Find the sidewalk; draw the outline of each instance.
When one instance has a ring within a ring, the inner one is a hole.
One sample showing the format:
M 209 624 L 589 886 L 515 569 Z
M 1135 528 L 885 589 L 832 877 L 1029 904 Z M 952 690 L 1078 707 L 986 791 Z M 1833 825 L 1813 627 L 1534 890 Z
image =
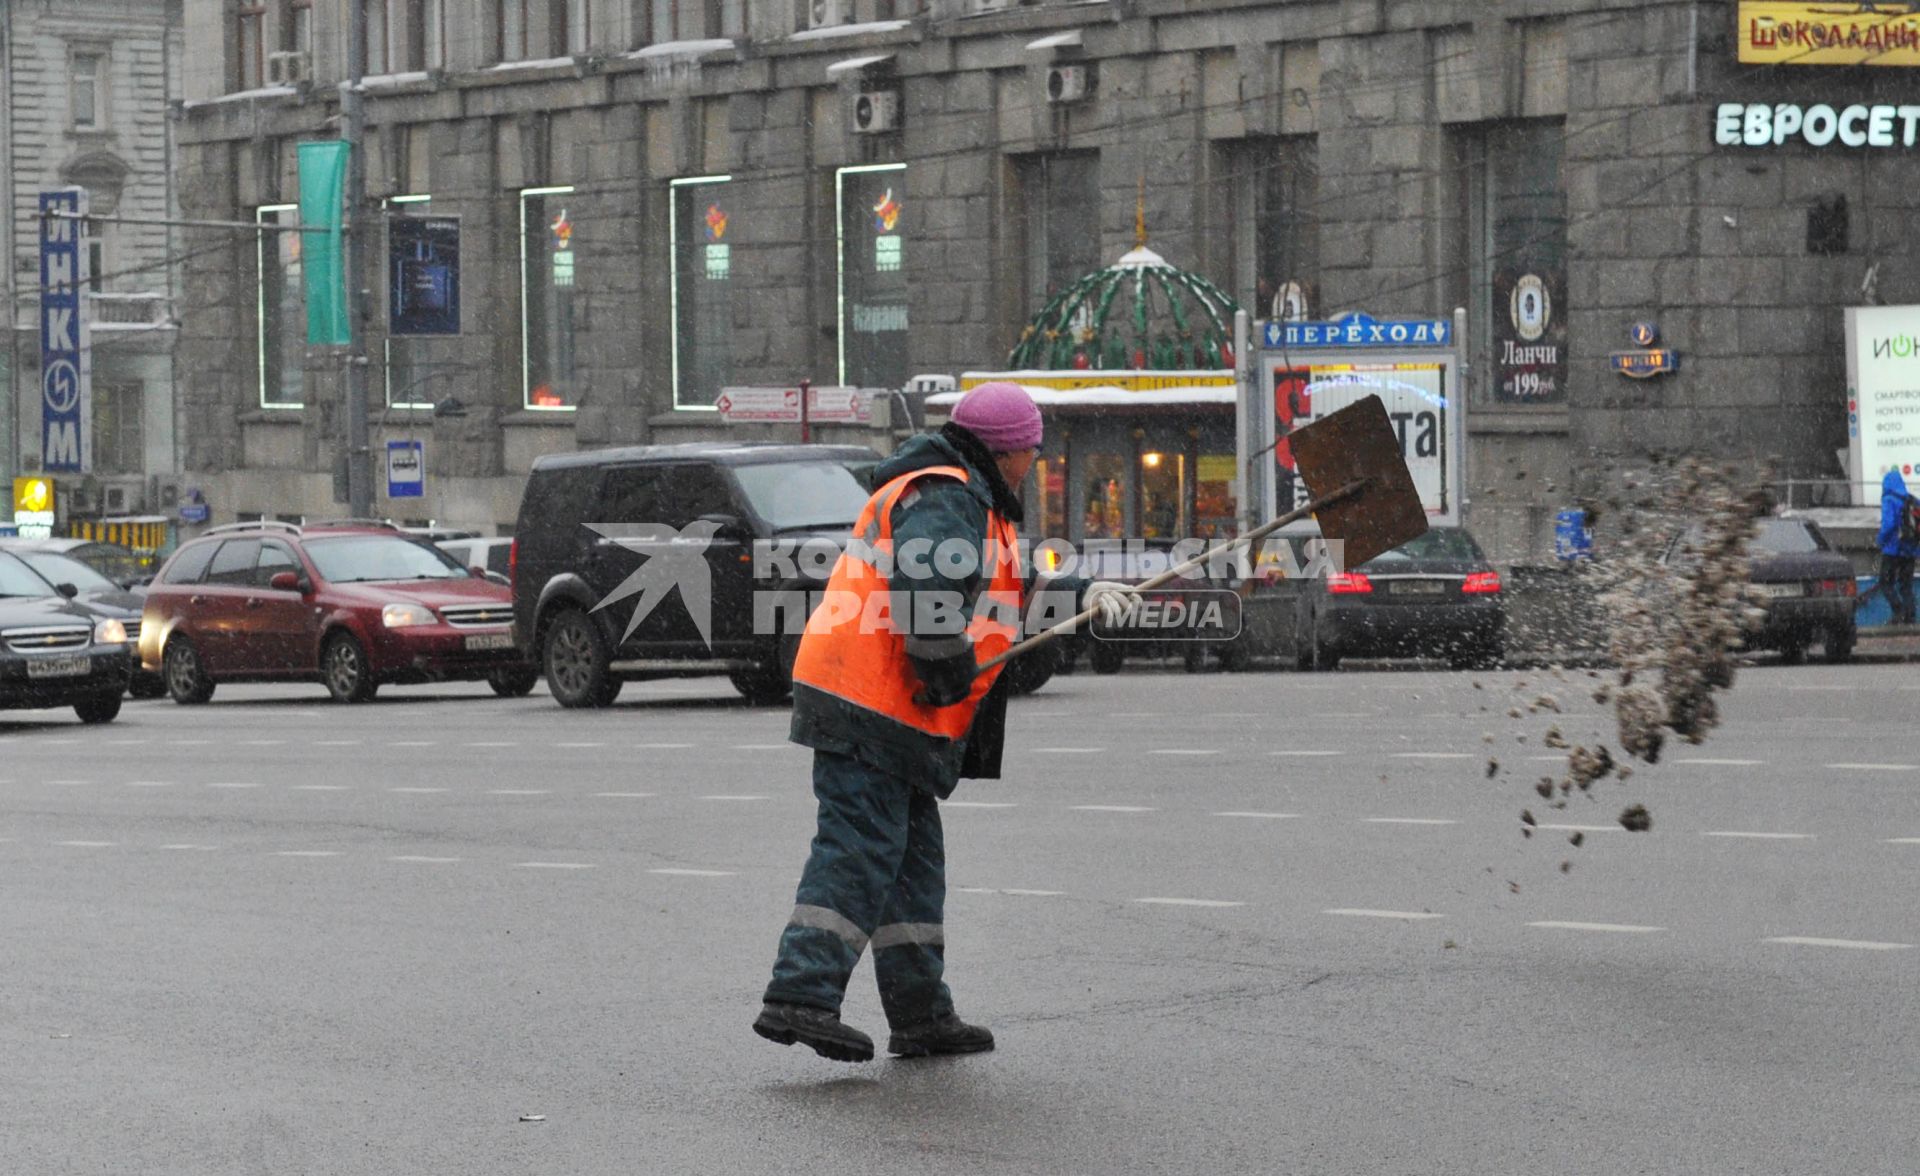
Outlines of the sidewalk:
M 1856 660 L 1877 663 L 1896 663 L 1920 660 L 1920 625 L 1883 625 L 1859 628 L 1855 656 Z

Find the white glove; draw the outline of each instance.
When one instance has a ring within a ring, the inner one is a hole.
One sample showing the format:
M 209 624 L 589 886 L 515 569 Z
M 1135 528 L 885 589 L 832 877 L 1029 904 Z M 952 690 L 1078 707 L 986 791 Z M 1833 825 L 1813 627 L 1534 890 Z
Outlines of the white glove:
M 1128 612 L 1139 597 L 1138 590 L 1130 585 L 1117 582 L 1100 580 L 1089 584 L 1083 597 L 1083 608 L 1099 608 L 1099 621 L 1110 630 L 1122 626 Z

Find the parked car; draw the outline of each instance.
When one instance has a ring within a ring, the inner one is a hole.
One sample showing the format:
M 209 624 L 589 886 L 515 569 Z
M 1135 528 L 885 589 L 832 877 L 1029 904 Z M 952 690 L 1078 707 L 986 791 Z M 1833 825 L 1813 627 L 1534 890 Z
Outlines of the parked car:
M 1819 640 L 1829 663 L 1849 660 L 1857 639 L 1855 612 L 1857 586 L 1850 560 L 1834 550 L 1816 523 L 1800 518 L 1771 517 L 1762 519 L 1749 546 L 1749 579 L 1756 602 L 1764 609 L 1764 618 L 1748 628 L 1744 641 L 1749 648 L 1778 650 L 1785 661 L 1801 661 L 1812 641 Z
M 118 715 L 128 680 L 129 650 L 124 624 L 115 618 L 99 617 L 63 594 L 46 592 L 46 582 L 19 559 L 0 553 L 0 709 L 72 707 L 83 723 L 107 723 Z
M 0 549 L 18 552 L 37 551 L 57 553 L 87 565 L 123 589 L 132 590 L 143 586 L 151 579 L 152 571 L 130 548 L 114 543 L 78 538 L 28 539 L 9 537 L 0 539 Z
M 468 537 L 434 541 L 435 545 L 470 567 L 477 567 L 502 583 L 510 583 L 510 558 L 513 540 L 507 537 Z
M 1230 646 L 1232 633 L 1224 640 L 1208 640 L 1185 630 L 1174 630 L 1168 636 L 1152 639 L 1132 634 L 1106 635 L 1095 625 L 1087 625 L 1060 640 L 1057 668 L 1071 673 L 1078 658 L 1084 653 L 1096 674 L 1116 674 L 1128 659 L 1180 658 L 1190 672 L 1203 669 L 1210 651 L 1223 651 Z M 1072 571 L 1080 577 L 1136 585 L 1167 571 L 1175 563 L 1172 541 L 1132 539 L 1107 545 L 1091 540 Z M 1171 601 L 1200 589 L 1225 587 L 1224 583 L 1209 582 L 1204 568 L 1143 595 L 1148 601 Z M 1238 600 L 1230 601 L 1234 611 L 1231 621 L 1237 621 Z
M 249 523 L 220 527 L 184 545 L 163 567 L 147 594 L 138 650 L 144 667 L 163 672 L 169 693 L 182 704 L 203 703 L 225 681 L 319 680 L 339 702 L 371 700 L 381 684 L 447 680 L 487 680 L 498 695 L 519 697 L 532 689 L 538 674 L 512 642 L 510 593 L 431 545 L 383 525 Z
M 110 618 L 121 622 L 127 634 L 131 653 L 138 638 L 144 603 L 142 596 L 122 588 L 93 568 L 56 552 L 29 547 L 0 549 L 0 555 L 17 559 L 26 565 L 45 582 L 47 594 L 70 598 L 97 619 Z M 137 699 L 159 698 L 166 693 L 164 681 L 159 674 L 144 670 L 135 662 L 130 675 L 128 694 Z
M 1331 573 L 1301 593 L 1295 648 L 1296 662 L 1301 669 L 1333 669 L 1345 657 L 1441 657 L 1457 668 L 1493 666 L 1504 658 L 1505 622 L 1501 579 L 1470 534 L 1461 527 L 1434 527 L 1418 538 L 1344 573 Z
M 869 495 L 853 467 L 874 460 L 866 449 L 842 446 L 720 443 L 696 443 L 548 455 L 535 461 L 524 493 L 510 556 L 515 630 L 518 642 L 536 655 L 554 697 L 567 708 L 610 705 L 628 677 L 725 673 L 742 696 L 754 702 L 776 702 L 791 693 L 790 666 L 804 618 L 762 616 L 756 625 L 756 590 L 798 594 L 823 587 L 831 564 L 817 562 L 774 577 L 756 577 L 755 544 L 786 540 L 843 546 Z M 677 548 L 595 530 L 654 523 L 681 530 L 698 521 L 713 527 L 703 555 L 712 592 L 709 625 L 705 635 L 680 591 L 644 592 L 629 580 L 647 561 L 672 554 Z M 644 601 L 649 609 L 636 621 L 635 610 Z

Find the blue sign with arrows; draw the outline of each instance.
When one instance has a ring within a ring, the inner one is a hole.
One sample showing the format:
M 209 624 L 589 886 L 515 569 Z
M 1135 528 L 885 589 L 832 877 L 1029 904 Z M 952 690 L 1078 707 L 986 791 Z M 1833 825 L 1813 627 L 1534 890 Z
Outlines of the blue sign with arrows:
M 1363 313 L 1356 312 L 1332 321 L 1267 321 L 1263 341 L 1266 349 L 1389 349 L 1415 347 L 1436 348 L 1452 346 L 1453 340 L 1452 322 L 1447 319 L 1377 319 Z

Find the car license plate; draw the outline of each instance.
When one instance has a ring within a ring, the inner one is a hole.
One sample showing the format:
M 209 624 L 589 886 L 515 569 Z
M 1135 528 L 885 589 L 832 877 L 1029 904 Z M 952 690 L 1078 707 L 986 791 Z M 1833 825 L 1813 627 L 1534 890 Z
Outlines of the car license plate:
M 1407 580 L 1390 582 L 1391 590 L 1396 594 L 1423 595 L 1439 595 L 1444 593 L 1444 583 L 1434 580 Z
M 465 648 L 470 651 L 498 650 L 514 648 L 514 644 L 511 632 L 468 635 L 465 639 Z
M 1761 595 L 1771 598 L 1796 598 L 1804 595 L 1804 589 L 1802 585 L 1796 584 L 1760 584 L 1755 586 Z
M 83 676 L 89 673 L 91 667 L 90 658 L 83 656 L 29 659 L 27 663 L 28 678 L 32 680 L 54 678 Z

